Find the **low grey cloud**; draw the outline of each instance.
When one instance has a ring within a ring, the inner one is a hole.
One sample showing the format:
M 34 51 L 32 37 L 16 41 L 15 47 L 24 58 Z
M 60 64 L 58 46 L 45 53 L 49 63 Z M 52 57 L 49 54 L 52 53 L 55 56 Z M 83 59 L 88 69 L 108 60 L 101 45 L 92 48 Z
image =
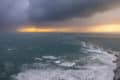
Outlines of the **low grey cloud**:
M 116 6 L 117 5 L 119 5 L 120 1 L 120 0 L 50 0 L 52 1 L 48 0 L 31 0 L 30 10 L 29 14 L 30 12 L 30 17 L 32 21 L 37 22 L 52 21 L 56 21 L 68 19 L 74 17 L 88 17 L 92 15 L 97 12 L 106 11 L 104 10 L 110 9 Z
M 120 0 L 0 0 L 0 30 L 6 29 L 13 28 L 19 25 L 30 24 L 43 25 L 47 25 L 47 23 L 57 24 L 57 22 L 59 22 L 63 21 L 77 17 L 82 18 L 87 18 L 95 14 L 96 13 L 101 13 L 107 10 L 109 10 L 115 8 L 115 7 L 120 5 Z

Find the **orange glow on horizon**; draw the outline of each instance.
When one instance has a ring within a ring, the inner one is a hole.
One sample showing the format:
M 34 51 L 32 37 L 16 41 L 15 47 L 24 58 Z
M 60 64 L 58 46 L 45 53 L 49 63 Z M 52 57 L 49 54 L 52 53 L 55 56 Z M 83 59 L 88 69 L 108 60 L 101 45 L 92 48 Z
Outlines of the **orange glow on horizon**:
M 24 28 L 19 28 L 15 31 L 20 32 L 68 32 L 69 30 L 65 28 L 55 29 L 57 28 L 43 28 L 31 27 L 26 27 Z
M 54 28 L 56 27 L 52 28 L 47 28 L 49 27 L 45 28 L 41 28 L 33 26 L 24 26 L 15 30 L 18 32 L 75 32 L 90 33 L 120 33 L 120 25 L 114 24 L 110 24 L 112 25 L 101 25 L 95 26 L 91 27 L 93 26 L 87 27 L 73 27 L 59 28 Z
M 105 33 L 120 33 L 120 25 L 112 24 L 110 25 L 103 25 L 92 27 L 88 30 L 88 32 L 92 32 Z

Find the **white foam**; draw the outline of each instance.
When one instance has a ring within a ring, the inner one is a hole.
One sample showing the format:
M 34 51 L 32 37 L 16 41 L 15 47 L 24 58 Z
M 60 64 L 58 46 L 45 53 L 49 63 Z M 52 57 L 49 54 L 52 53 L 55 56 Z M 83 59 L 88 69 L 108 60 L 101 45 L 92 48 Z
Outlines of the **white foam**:
M 59 60 L 56 61 L 54 61 L 54 63 L 59 64 L 62 62 Z
M 17 80 L 113 80 L 114 73 L 105 66 L 106 67 L 95 67 L 90 69 L 82 70 L 68 70 L 54 69 L 50 69 L 42 70 L 38 69 L 34 70 L 36 69 L 33 70 L 33 69 L 23 72 L 19 73 L 16 77 L 13 77 Z M 112 74 L 109 74 L 110 73 Z
M 40 61 L 44 60 L 41 58 L 35 58 L 34 60 Z
M 104 52 L 99 49 L 85 49 L 89 52 L 96 53 L 101 53 Z
M 42 56 L 42 58 L 47 59 L 53 59 L 53 60 L 58 58 L 54 56 Z
M 89 53 L 96 53 L 96 56 L 95 55 L 92 55 L 94 57 L 98 58 L 102 60 L 103 59 L 109 60 L 111 62 L 115 61 L 117 58 L 115 55 L 117 54 L 117 52 L 111 50 L 111 52 L 112 54 L 108 53 L 107 51 L 104 50 L 105 50 L 99 47 L 97 47 L 97 48 L 93 47 L 94 45 L 91 44 L 87 46 L 87 48 L 83 48 L 86 52 L 89 52 Z M 87 44 L 84 42 L 84 45 L 82 46 L 87 45 Z M 97 56 L 97 57 L 96 57 Z
M 106 51 L 100 48 L 94 48 L 92 45 L 92 49 L 89 45 L 88 47 L 87 46 L 86 44 L 82 42 L 82 44 L 83 44 L 86 51 L 86 52 L 90 53 L 94 53 L 95 54 L 91 54 L 88 56 L 90 59 L 87 58 L 86 61 L 87 63 L 84 65 L 79 65 L 77 64 L 81 61 L 78 59 L 77 61 L 73 60 L 74 61 L 69 61 L 65 59 L 59 60 L 60 58 L 58 59 L 57 57 L 53 56 L 44 56 L 41 58 L 46 59 L 52 59 L 54 63 L 58 65 L 58 66 L 65 67 L 73 67 L 73 66 L 77 68 L 77 70 L 75 69 L 65 69 L 61 68 L 57 67 L 59 68 L 54 68 L 54 69 L 49 66 L 48 68 L 44 69 L 37 68 L 35 69 L 28 69 L 24 71 L 19 73 L 15 76 L 14 77 L 15 80 L 113 80 L 114 75 L 114 71 L 116 67 L 116 63 L 113 63 L 114 60 L 116 60 L 116 56 L 115 58 L 114 54 L 110 54 Z M 38 65 L 33 64 L 33 65 L 37 66 Z M 38 66 L 38 67 L 41 65 L 40 63 Z M 44 64 L 42 64 L 43 68 L 44 66 Z M 87 48 L 86 48 L 85 48 L 86 46 Z M 58 60 L 55 60 L 56 59 Z
M 60 64 L 59 65 L 59 66 L 68 67 L 72 67 L 77 63 L 73 62 L 64 62 Z

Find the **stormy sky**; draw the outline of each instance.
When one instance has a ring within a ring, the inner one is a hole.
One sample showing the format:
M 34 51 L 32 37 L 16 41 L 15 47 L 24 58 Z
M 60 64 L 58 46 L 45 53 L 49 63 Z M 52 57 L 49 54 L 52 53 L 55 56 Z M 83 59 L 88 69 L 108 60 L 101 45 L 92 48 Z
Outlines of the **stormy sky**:
M 119 24 L 120 22 L 120 0 L 0 0 L 0 31 L 10 31 L 15 29 L 21 26 L 26 25 L 35 25 L 39 27 L 45 27 L 47 26 L 48 28 L 52 26 L 57 27 L 65 27 L 63 26 L 72 27 L 76 27 L 78 28 L 83 27 L 87 27 L 91 25 L 110 24 Z

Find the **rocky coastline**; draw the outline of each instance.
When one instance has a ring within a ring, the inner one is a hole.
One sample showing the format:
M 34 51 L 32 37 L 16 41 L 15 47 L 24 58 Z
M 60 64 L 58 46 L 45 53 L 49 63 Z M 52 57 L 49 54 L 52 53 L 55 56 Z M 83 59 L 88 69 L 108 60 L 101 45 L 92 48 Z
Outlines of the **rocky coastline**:
M 115 74 L 114 80 L 120 80 L 120 53 L 119 53 L 115 56 L 117 56 L 117 61 L 116 59 L 117 66 L 116 70 L 115 71 L 114 70 Z

